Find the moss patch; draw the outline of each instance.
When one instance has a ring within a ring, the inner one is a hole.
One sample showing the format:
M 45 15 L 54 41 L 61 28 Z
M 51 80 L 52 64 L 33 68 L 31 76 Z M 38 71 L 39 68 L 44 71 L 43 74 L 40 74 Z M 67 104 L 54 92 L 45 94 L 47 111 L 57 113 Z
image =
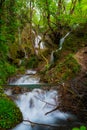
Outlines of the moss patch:
M 29 68 L 36 68 L 38 65 L 38 60 L 36 56 L 35 55 L 31 55 L 31 56 L 28 61 L 26 67 Z
M 4 94 L 2 89 L 0 86 L 0 129 L 4 130 L 9 129 L 15 127 L 15 125 L 16 125 L 22 121 L 22 114 L 19 109 L 13 101 L 8 97 Z
M 80 66 L 74 58 L 73 54 L 70 54 L 66 56 L 65 59 L 64 59 L 60 62 L 57 63 L 54 68 L 49 69 L 51 70 L 46 71 L 43 73 L 41 74 L 46 76 L 42 76 L 42 81 L 43 79 L 46 83 L 46 81 L 52 83 L 57 83 L 62 80 L 68 80 L 75 77 L 78 73 L 80 70 Z
M 62 63 L 59 63 L 56 68 L 56 69 L 60 76 L 61 73 L 61 78 L 64 80 L 68 80 L 66 79 L 73 78 L 75 75 L 76 77 L 76 75 L 80 70 L 80 66 L 74 58 L 72 54 L 69 54 Z

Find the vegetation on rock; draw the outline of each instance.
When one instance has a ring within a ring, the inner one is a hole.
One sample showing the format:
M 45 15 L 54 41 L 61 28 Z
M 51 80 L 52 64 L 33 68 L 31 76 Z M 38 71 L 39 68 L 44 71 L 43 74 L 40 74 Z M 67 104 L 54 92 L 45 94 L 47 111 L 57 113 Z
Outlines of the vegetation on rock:
M 13 101 L 8 97 L 4 94 L 2 87 L 0 87 L 0 129 L 3 129 L 4 130 L 12 128 L 16 125 L 22 121 L 22 114 L 19 109 Z

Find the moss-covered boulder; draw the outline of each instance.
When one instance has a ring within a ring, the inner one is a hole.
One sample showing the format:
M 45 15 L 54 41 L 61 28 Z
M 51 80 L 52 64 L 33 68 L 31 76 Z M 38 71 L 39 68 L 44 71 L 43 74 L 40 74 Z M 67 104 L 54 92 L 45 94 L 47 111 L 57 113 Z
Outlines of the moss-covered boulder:
M 22 114 L 19 109 L 13 101 L 8 97 L 4 94 L 2 89 L 0 86 L 0 130 L 6 130 L 14 127 L 22 121 Z

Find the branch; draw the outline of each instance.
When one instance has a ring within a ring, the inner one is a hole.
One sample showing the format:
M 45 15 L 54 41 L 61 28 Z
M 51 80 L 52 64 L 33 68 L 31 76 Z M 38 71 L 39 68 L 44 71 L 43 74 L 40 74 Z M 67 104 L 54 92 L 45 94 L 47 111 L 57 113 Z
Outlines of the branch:
M 33 122 L 29 120 L 22 120 L 25 122 L 29 122 L 31 125 L 32 126 L 36 125 L 41 126 L 51 127 L 55 127 L 56 128 L 61 126 L 59 125 L 55 125 L 45 124 Z M 64 124 L 63 126 L 65 126 Z
M 58 105 L 57 107 L 46 113 L 44 114 L 46 115 L 51 113 L 57 110 L 58 109 Z
M 35 96 L 34 97 L 43 102 L 47 104 L 53 106 L 57 106 L 55 105 L 50 103 L 40 99 L 39 97 Z

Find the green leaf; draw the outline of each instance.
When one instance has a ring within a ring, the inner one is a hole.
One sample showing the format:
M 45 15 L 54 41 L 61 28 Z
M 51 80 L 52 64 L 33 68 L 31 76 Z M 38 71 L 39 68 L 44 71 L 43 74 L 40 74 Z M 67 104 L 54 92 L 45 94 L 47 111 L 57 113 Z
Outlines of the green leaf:
M 81 130 L 86 130 L 86 127 L 85 126 L 81 126 L 80 129 Z
M 76 127 L 71 130 L 80 130 L 80 129 Z

